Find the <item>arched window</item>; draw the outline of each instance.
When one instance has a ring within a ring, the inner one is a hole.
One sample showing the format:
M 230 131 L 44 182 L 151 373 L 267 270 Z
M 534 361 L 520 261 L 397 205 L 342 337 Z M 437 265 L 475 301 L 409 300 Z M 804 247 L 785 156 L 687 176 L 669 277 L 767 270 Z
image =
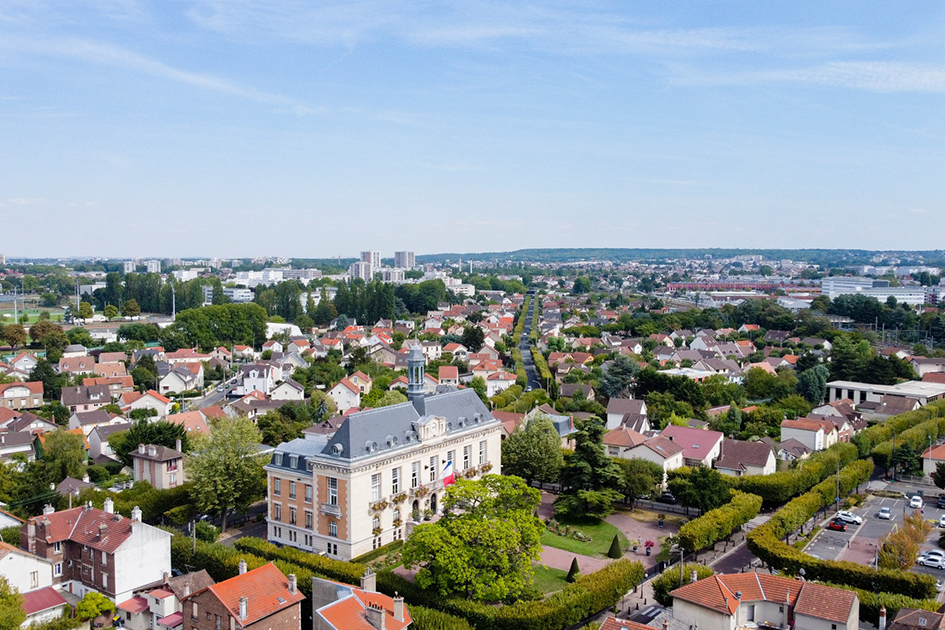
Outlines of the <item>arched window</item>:
M 393 520 L 396 521 L 401 520 L 401 513 L 399 508 L 395 508 L 394 512 L 393 513 Z
M 380 521 L 378 516 L 374 516 L 372 523 L 373 530 L 374 529 L 378 529 L 380 526 Z

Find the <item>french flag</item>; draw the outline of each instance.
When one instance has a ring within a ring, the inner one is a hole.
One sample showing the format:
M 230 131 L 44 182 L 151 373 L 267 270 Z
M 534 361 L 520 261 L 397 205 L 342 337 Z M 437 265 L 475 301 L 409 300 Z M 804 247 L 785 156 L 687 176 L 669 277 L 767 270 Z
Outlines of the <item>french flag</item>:
M 444 469 L 443 473 L 443 477 L 444 487 L 455 483 L 455 479 L 453 471 L 453 465 L 452 461 L 448 461 Z

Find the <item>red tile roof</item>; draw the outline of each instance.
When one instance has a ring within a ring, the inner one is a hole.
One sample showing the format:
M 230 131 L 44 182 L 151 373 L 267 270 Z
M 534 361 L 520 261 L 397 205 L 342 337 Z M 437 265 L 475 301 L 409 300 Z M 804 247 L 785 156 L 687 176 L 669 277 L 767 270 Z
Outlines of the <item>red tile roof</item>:
M 614 618 L 609 618 L 604 621 L 599 630 L 654 630 L 652 627 L 639 623 L 628 620 L 621 620 Z
M 438 370 L 438 375 L 440 382 L 444 379 L 452 379 L 457 380 L 459 375 L 457 366 L 440 366 Z
M 610 446 L 617 446 L 631 448 L 643 443 L 647 440 L 643 435 L 625 426 L 621 426 L 606 433 L 603 439 L 604 444 Z
M 406 606 L 404 606 L 404 619 L 399 621 L 394 618 L 393 609 L 393 599 L 386 595 L 374 592 L 369 592 L 348 585 L 340 584 L 353 593 L 331 604 L 327 604 L 314 612 L 338 630 L 375 630 L 373 626 L 367 621 L 365 610 L 368 605 L 380 608 L 384 611 L 384 630 L 402 630 L 412 623 L 412 619 Z
M 42 382 L 21 382 L 17 381 L 12 383 L 0 384 L 0 395 L 6 390 L 15 387 L 25 387 L 29 390 L 30 394 L 36 394 L 43 395 L 44 391 Z
M 248 596 L 247 619 L 241 622 L 244 627 L 301 601 L 305 598 L 297 588 L 294 594 L 288 591 L 288 578 L 271 562 L 265 565 L 209 587 L 208 588 L 227 609 L 234 618 L 239 619 L 239 599 L 244 596 Z
M 132 614 L 139 614 L 148 609 L 149 605 L 147 599 L 141 596 L 136 596 L 117 604 L 117 607 Z
M 795 604 L 795 615 L 801 614 L 821 619 L 825 619 L 835 623 L 846 623 L 849 618 L 851 609 L 857 602 L 857 597 L 854 592 L 812 583 L 805 583 L 801 589 Z
M 30 517 L 30 521 L 39 524 L 49 522 L 49 526 L 42 528 L 47 543 L 70 540 L 107 553 L 114 553 L 132 534 L 132 520 L 108 513 L 96 508 L 80 507 L 68 510 Z M 106 526 L 103 530 L 100 525 Z

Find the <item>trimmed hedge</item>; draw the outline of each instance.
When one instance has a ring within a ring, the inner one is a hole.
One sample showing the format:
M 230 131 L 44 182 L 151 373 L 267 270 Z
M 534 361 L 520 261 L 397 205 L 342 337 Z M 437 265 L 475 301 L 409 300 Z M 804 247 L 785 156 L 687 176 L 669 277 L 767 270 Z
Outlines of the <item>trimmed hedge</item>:
M 412 619 L 411 630 L 476 630 L 465 619 L 432 609 L 416 605 L 412 605 L 407 609 Z
M 837 471 L 838 463 L 842 467 L 856 460 L 858 455 L 857 448 L 849 443 L 838 443 L 825 450 L 816 453 L 806 460 L 800 461 L 797 468 L 768 475 L 752 475 L 739 477 L 732 480 L 733 487 L 740 491 L 761 496 L 765 504 L 782 504 L 802 494 L 827 477 Z
M 893 593 L 874 592 L 848 586 L 828 583 L 823 583 L 824 585 L 853 591 L 857 593 L 859 600 L 859 615 L 861 621 L 866 621 L 878 627 L 880 608 L 886 607 L 887 621 L 895 618 L 901 608 L 923 609 L 933 612 L 937 611 L 940 605 L 936 599 L 920 599 Z
M 403 539 L 399 539 L 375 549 L 362 555 L 352 559 L 351 563 L 367 563 L 380 557 L 396 551 L 402 548 L 404 543 Z
M 795 531 L 821 509 L 834 503 L 836 492 L 836 482 L 833 477 L 820 483 L 809 492 L 789 502 L 766 523 L 756 528 L 747 535 L 748 546 L 752 553 L 769 565 L 791 574 L 798 574 L 801 569 L 805 569 L 805 577 L 810 580 L 826 581 L 874 592 L 895 593 L 922 598 L 935 598 L 935 579 L 930 576 L 905 572 L 900 570 L 875 570 L 852 562 L 817 559 L 785 543 L 783 539 Z M 840 495 L 845 496 L 854 490 L 857 485 L 868 480 L 873 470 L 873 465 L 870 461 L 859 460 L 843 468 L 840 474 Z
M 860 456 L 865 457 L 870 454 L 877 445 L 891 440 L 894 433 L 898 434 L 919 424 L 933 417 L 940 417 L 945 415 L 945 401 L 935 401 L 918 410 L 904 413 L 889 418 L 885 421 L 867 428 L 852 438 L 852 442 L 858 447 Z
M 870 454 L 875 464 L 885 469 L 890 468 L 894 441 L 897 448 L 907 444 L 920 454 L 928 447 L 929 437 L 934 442 L 941 435 L 945 434 L 945 417 L 936 416 L 929 419 L 899 433 L 892 439 L 876 445 L 872 450 Z
M 279 560 L 303 567 L 320 576 L 336 581 L 354 585 L 360 585 L 360 578 L 365 574 L 366 566 L 362 564 L 331 559 L 325 556 L 309 553 L 293 547 L 281 547 L 260 538 L 245 537 L 234 541 L 234 548 L 241 551 L 269 560 Z
M 665 607 L 670 607 L 673 603 L 669 593 L 682 585 L 680 578 L 680 570 L 678 566 L 674 566 L 668 568 L 651 582 L 654 598 L 659 603 Z M 697 563 L 685 563 L 682 570 L 682 579 L 688 585 L 692 570 L 696 571 L 698 580 L 714 575 L 714 570 L 707 566 Z
M 377 586 L 380 591 L 392 596 L 397 590 L 409 604 L 425 606 L 464 618 L 478 630 L 562 630 L 583 620 L 590 615 L 613 606 L 629 591 L 643 580 L 644 569 L 641 563 L 624 560 L 619 560 L 594 573 L 584 575 L 558 592 L 544 599 L 519 602 L 512 605 L 498 607 L 458 597 L 443 598 L 436 593 L 420 589 L 413 583 L 389 571 L 382 571 L 377 574 Z
M 688 551 L 693 552 L 703 549 L 730 535 L 734 530 L 757 516 L 761 508 L 762 500 L 760 496 L 736 491 L 732 491 L 732 500 L 728 503 L 705 514 L 683 525 L 678 532 L 680 546 Z

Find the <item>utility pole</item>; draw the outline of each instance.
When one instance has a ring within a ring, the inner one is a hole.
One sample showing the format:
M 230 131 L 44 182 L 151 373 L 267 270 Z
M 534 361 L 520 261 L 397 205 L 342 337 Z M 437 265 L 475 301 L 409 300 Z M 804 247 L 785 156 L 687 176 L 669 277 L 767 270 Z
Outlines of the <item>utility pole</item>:
M 17 292 L 17 288 L 18 287 L 14 286 L 14 323 L 18 325 L 18 311 L 17 296 L 18 296 Z
M 836 510 L 839 511 L 840 499 L 840 462 L 838 459 L 837 465 L 836 488 Z
M 174 284 L 172 282 L 171 286 L 172 292 L 172 321 L 176 321 L 176 289 Z

